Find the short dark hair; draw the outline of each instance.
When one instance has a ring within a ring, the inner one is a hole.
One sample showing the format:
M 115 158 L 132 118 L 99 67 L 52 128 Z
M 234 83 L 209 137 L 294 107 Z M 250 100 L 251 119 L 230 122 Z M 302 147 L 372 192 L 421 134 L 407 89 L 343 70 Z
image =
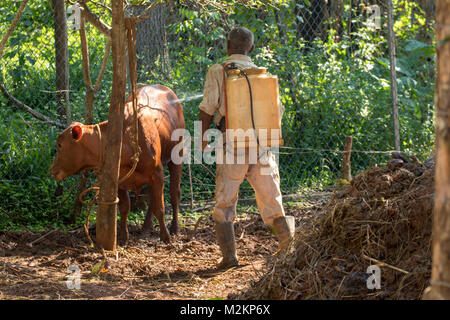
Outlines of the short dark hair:
M 228 45 L 231 50 L 236 53 L 245 53 L 249 51 L 253 46 L 254 38 L 253 33 L 245 27 L 236 27 L 228 33 L 227 38 Z

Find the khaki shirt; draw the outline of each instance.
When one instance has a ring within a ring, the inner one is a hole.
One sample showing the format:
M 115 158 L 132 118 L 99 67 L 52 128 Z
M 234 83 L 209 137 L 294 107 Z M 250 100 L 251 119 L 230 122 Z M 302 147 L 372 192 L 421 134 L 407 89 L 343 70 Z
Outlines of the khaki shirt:
M 221 120 L 225 115 L 225 109 L 223 93 L 223 64 L 213 64 L 208 71 L 205 82 L 203 97 L 203 99 L 198 108 L 209 115 L 214 116 L 214 123 L 218 126 Z M 234 62 L 239 68 L 248 68 L 257 67 L 248 56 L 239 54 L 233 54 L 224 61 L 225 64 Z M 281 116 L 283 115 L 284 109 L 279 101 Z

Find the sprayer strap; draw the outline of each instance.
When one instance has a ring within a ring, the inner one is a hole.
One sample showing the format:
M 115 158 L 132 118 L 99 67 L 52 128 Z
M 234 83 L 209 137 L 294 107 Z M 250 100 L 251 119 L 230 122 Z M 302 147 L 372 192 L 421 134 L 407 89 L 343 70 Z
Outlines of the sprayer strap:
M 226 73 L 227 67 L 234 63 L 232 62 L 228 62 L 230 63 L 222 63 L 222 71 L 223 81 L 222 88 L 225 113 L 224 117 L 225 119 L 225 126 L 223 131 L 224 131 L 228 128 L 227 115 L 227 100 L 226 81 Z

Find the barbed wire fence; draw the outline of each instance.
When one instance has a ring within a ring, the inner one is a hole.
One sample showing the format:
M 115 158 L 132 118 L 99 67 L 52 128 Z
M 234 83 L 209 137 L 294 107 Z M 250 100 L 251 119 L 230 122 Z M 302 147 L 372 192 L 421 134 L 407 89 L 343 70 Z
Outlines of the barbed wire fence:
M 270 73 L 279 75 L 281 99 L 286 109 L 283 121 L 283 136 L 285 143 L 278 151 L 282 194 L 306 196 L 312 191 L 324 190 L 340 177 L 345 136 L 353 135 L 352 170 L 357 173 L 378 163 L 386 162 L 395 150 L 390 90 L 387 1 L 335 1 L 313 0 L 309 4 L 292 0 L 292 7 L 269 15 L 263 10 L 255 10 L 249 21 L 256 21 L 252 27 L 262 26 L 265 19 L 273 19 L 273 29 L 268 29 L 267 38 L 257 38 L 253 60 L 258 64 L 266 64 Z M 173 89 L 182 101 L 187 127 L 193 137 L 193 124 L 198 115 L 198 106 L 202 98 L 204 81 L 208 68 L 225 56 L 225 34 L 239 23 L 239 13 L 229 14 L 215 10 L 203 14 L 193 1 L 174 4 L 158 6 L 147 19 L 137 23 L 137 42 L 138 82 L 142 84 L 161 83 Z M 58 29 L 50 2 L 38 2 L 27 9 L 7 44 L 0 66 L 0 79 L 9 92 L 28 106 L 60 122 L 81 121 L 85 118 L 85 95 L 79 30 L 68 27 L 67 59 L 68 69 L 68 96 L 61 100 L 61 92 L 56 85 L 62 73 L 56 66 L 54 33 Z M 0 97 L 2 121 L 0 125 L 0 215 L 12 216 L 15 223 L 34 221 L 65 214 L 74 202 L 77 185 L 76 176 L 59 184 L 49 176 L 48 171 L 56 151 L 55 142 L 60 130 L 19 110 L 7 99 Z M 433 99 L 421 107 L 420 114 L 399 104 L 399 130 L 402 150 L 424 160 L 432 151 L 433 129 Z M 213 202 L 215 165 L 191 164 L 191 172 L 184 165 L 182 183 L 182 203 L 184 208 L 189 208 L 192 198 L 198 211 Z M 416 32 L 424 42 L 433 23 L 434 1 L 413 2 L 395 1 L 393 19 L 395 24 L 402 10 L 411 11 L 409 23 L 417 25 Z M 363 63 L 365 51 L 374 50 L 384 48 L 378 63 L 387 65 L 386 76 L 382 86 L 372 87 L 373 77 L 357 78 L 357 73 L 368 66 Z M 100 70 L 107 39 L 86 23 L 91 75 L 94 79 Z M 109 61 L 94 103 L 94 122 L 106 120 L 111 80 L 111 65 Z M 0 33 L 4 34 L 19 4 L 1 7 Z M 419 135 L 402 125 L 405 119 L 412 119 L 423 127 Z M 254 195 L 249 182 L 243 182 L 240 192 L 240 198 L 251 199 Z M 266 45 L 278 37 L 287 45 L 274 49 Z M 344 43 L 347 47 L 336 61 L 326 50 L 341 50 Z M 285 16 L 293 13 L 297 22 L 295 29 L 287 25 Z M 370 29 L 374 40 L 363 39 L 362 30 Z M 70 115 L 61 111 L 62 101 L 70 105 Z M 398 95 L 406 94 L 405 86 L 399 85 Z M 139 14 L 144 9 L 136 6 L 134 14 Z M 288 53 L 293 59 L 284 60 Z

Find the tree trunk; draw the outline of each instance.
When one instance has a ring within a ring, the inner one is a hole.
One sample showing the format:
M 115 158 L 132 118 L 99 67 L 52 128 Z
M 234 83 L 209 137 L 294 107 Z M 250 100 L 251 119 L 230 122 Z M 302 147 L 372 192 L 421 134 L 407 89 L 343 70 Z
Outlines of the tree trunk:
M 435 201 L 433 223 L 433 238 L 432 261 L 431 287 L 427 289 L 424 295 L 424 299 L 450 299 L 450 116 L 450 5 L 450 0 L 436 0 L 436 24 L 435 28 L 436 41 L 437 75 L 435 94 L 436 108 L 436 118 L 435 122 L 436 144 Z
M 97 216 L 96 229 L 96 241 L 97 245 L 107 250 L 116 251 L 116 218 L 117 216 L 116 209 L 120 159 L 121 155 L 123 120 L 126 84 L 126 50 L 125 25 L 123 0 L 112 0 L 112 28 L 111 32 L 112 46 L 113 70 L 113 77 L 111 98 L 108 122 L 108 127 L 105 154 L 103 168 L 100 177 L 100 187 Z
M 146 73 L 151 72 L 153 77 L 161 75 L 166 75 L 167 78 L 170 78 L 171 69 L 170 66 L 169 54 L 165 28 L 166 24 L 166 17 L 167 3 L 154 8 L 148 13 L 149 18 L 136 23 L 136 47 L 137 59 L 138 81 L 147 82 L 149 79 Z M 142 6 L 135 8 L 133 15 L 137 16 L 143 12 L 147 6 Z
M 58 112 L 61 122 L 66 124 L 70 123 L 69 85 L 68 39 L 67 26 L 66 9 L 64 0 L 52 0 L 54 19 L 55 43 L 56 76 L 56 88 L 57 92 L 56 96 Z

